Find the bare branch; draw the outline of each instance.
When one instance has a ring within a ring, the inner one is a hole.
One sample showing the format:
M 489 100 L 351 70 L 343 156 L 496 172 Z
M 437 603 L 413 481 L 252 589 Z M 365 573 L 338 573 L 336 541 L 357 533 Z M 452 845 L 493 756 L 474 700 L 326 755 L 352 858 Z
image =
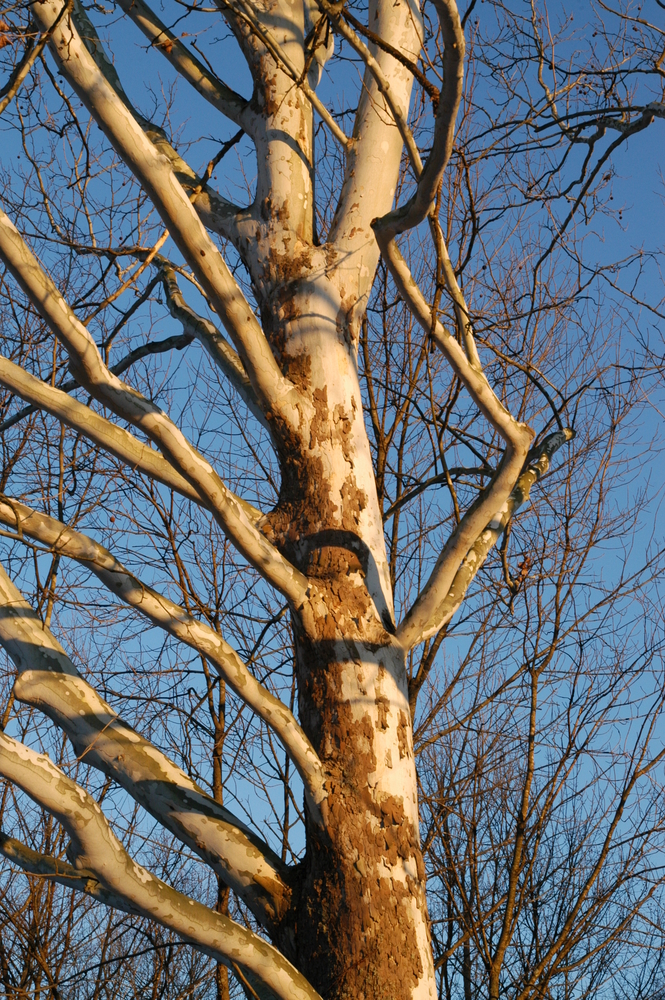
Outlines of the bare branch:
M 0 521 L 16 529 L 19 536 L 26 535 L 42 543 L 54 553 L 72 558 L 89 568 L 112 593 L 147 617 L 150 621 L 207 658 L 236 693 L 278 736 L 301 776 L 315 816 L 319 816 L 319 807 L 325 797 L 321 764 L 312 746 L 288 708 L 258 682 L 234 649 L 210 626 L 197 620 L 182 608 L 135 577 L 106 549 L 92 539 L 10 498 L 0 498 Z
M 95 443 L 127 465 L 138 470 L 202 506 L 207 507 L 207 502 L 189 482 L 159 453 L 136 438 L 129 432 L 100 415 L 62 390 L 55 388 L 31 375 L 5 357 L 0 356 L 0 384 L 28 402 L 37 409 L 43 410 Z M 254 515 L 257 520 L 261 512 L 255 511 Z
M 279 413 L 284 420 L 298 427 L 299 419 L 297 409 L 300 399 L 295 387 L 281 373 L 259 324 L 219 251 L 202 224 L 189 198 L 174 174 L 175 167 L 169 158 L 169 151 L 150 141 L 114 85 L 117 74 L 100 55 L 101 46 L 96 49 L 96 59 L 92 56 L 72 22 L 68 21 L 54 30 L 50 45 L 63 71 L 97 123 L 103 130 L 120 156 L 135 175 L 149 195 L 176 244 L 205 290 L 238 351 L 264 412 Z M 49 28 L 60 12 L 60 0 L 34 4 L 34 15 L 44 29 Z
M 336 122 L 334 118 L 309 84 L 307 78 L 307 74 L 301 74 L 294 65 L 275 39 L 271 35 L 261 24 L 251 5 L 243 0 L 236 0 L 232 5 L 226 0 L 220 0 L 220 6 L 224 9 L 228 9 L 236 18 L 241 17 L 261 41 L 281 70 L 285 72 L 303 92 L 328 128 L 333 136 L 343 149 L 347 150 L 351 142 Z
M 274 948 L 251 931 L 168 886 L 132 859 L 112 831 L 98 804 L 84 789 L 69 778 L 44 755 L 39 754 L 4 734 L 0 734 L 0 773 L 23 790 L 39 805 L 57 818 L 70 836 L 75 865 L 93 873 L 105 889 L 120 896 L 135 911 L 169 928 L 203 952 L 231 967 L 237 965 L 260 997 L 288 1000 L 319 1000 L 318 994 L 295 968 Z
M 11 74 L 7 83 L 0 91 L 0 115 L 4 112 L 18 92 L 23 82 L 48 43 L 52 32 L 60 21 L 72 7 L 72 0 L 68 0 L 57 19 L 50 29 L 43 33 L 35 43 L 34 38 L 29 38 L 25 48 L 23 56 L 15 69 Z
M 343 16 L 347 22 L 371 42 L 405 66 L 432 100 L 435 112 L 438 105 L 440 94 L 439 88 L 431 82 L 419 68 L 417 64 L 375 32 L 366 27 L 363 23 L 356 18 L 348 8 L 343 8 Z
M 9 837 L 0 830 L 0 853 L 27 873 L 81 892 L 106 905 L 133 914 L 138 912 L 120 896 L 103 887 L 96 875 L 91 871 L 84 868 L 77 868 L 63 860 L 36 852 L 15 838 Z
M 214 362 L 230 381 L 257 420 L 270 432 L 270 426 L 258 404 L 253 388 L 240 359 L 214 324 L 200 316 L 186 303 L 178 285 L 175 269 L 165 264 L 161 269 L 164 290 L 171 315 L 181 323 L 184 332 L 201 342 Z
M 464 37 L 455 0 L 433 0 L 439 18 L 444 44 L 443 86 L 436 114 L 432 147 L 419 179 L 416 191 L 409 201 L 372 224 L 381 248 L 390 239 L 418 225 L 430 212 L 442 177 L 452 152 L 456 116 L 461 102 L 463 81 L 465 46 Z
M 109 368 L 111 374 L 120 375 L 135 363 L 143 358 L 169 352 L 173 350 L 182 350 L 194 340 L 194 334 L 181 334 L 183 335 L 169 337 L 159 341 L 149 341 L 132 350 L 119 362 Z M 39 410 L 38 406 L 31 404 L 0 423 L 0 433 L 4 432 L 26 417 Z M 74 379 L 70 379 L 59 387 L 60 392 L 69 393 L 80 387 L 78 381 Z
M 441 623 L 441 609 L 459 566 L 490 520 L 500 512 L 507 501 L 523 466 L 533 432 L 528 426 L 515 420 L 497 398 L 482 371 L 473 365 L 453 336 L 437 321 L 433 323 L 430 310 L 394 240 L 384 243 L 381 233 L 381 249 L 398 288 L 409 308 L 424 330 L 431 333 L 434 340 L 482 413 L 506 442 L 506 449 L 498 469 L 487 489 L 468 510 L 446 544 L 426 585 L 397 631 L 398 638 L 408 648 L 438 631 Z
M 134 22 L 149 40 L 152 46 L 162 53 L 175 69 L 215 108 L 235 123 L 245 128 L 247 116 L 248 102 L 236 93 L 217 77 L 194 56 L 181 41 L 157 16 L 144 0 L 119 0 L 120 7 Z
M 220 525 L 239 550 L 263 576 L 297 607 L 306 599 L 309 585 L 307 578 L 288 562 L 260 531 L 241 503 L 226 487 L 210 464 L 193 447 L 165 413 L 135 390 L 112 375 L 104 364 L 92 336 L 74 314 L 52 281 L 45 273 L 4 212 L 0 211 L 0 255 L 33 304 L 68 351 L 72 374 L 92 395 L 120 416 L 138 427 L 159 446 L 166 457 L 203 497 Z
M 403 108 L 393 91 L 390 80 L 383 70 L 379 62 L 342 16 L 341 9 L 326 0 L 317 0 L 318 6 L 330 19 L 336 30 L 349 44 L 361 58 L 376 82 L 379 90 L 388 105 L 407 150 L 416 178 L 419 178 L 422 171 L 422 163 L 416 143 L 407 121 L 408 109 Z
M 403 140 L 373 74 L 366 68 L 353 130 L 354 142 L 348 152 L 343 186 L 328 238 L 330 243 L 347 253 L 351 252 L 359 254 L 352 266 L 359 267 L 361 279 L 367 271 L 367 279 L 360 283 L 358 293 L 359 300 L 368 292 L 378 258 L 377 248 L 372 238 L 371 220 L 389 211 L 393 203 L 403 147 Z M 391 0 L 379 0 L 372 8 L 372 30 L 382 37 L 390 37 L 395 46 L 412 59 L 417 59 L 422 45 L 422 25 L 415 5 L 404 3 L 396 6 Z M 371 54 L 389 83 L 394 106 L 408 110 L 414 77 L 403 64 L 381 48 Z M 381 184 L 376 184 L 377 172 L 381 175 Z
M 574 432 L 567 428 L 547 437 L 539 447 L 528 457 L 526 466 L 500 513 L 494 518 L 477 539 L 462 562 L 440 607 L 440 628 L 449 622 L 462 603 L 470 585 L 517 511 L 529 498 L 531 487 L 549 471 L 552 457 L 565 443 L 574 437 Z
M 74 665 L 48 628 L 44 626 L 0 564 L 0 641 L 20 671 L 14 687 L 16 698 L 44 712 L 68 736 L 78 756 L 119 783 L 131 796 L 162 824 L 196 852 L 235 890 L 265 927 L 274 928 L 288 903 L 290 893 L 283 879 L 287 870 L 266 844 L 231 813 L 208 795 L 165 755 L 119 718 L 117 714 L 78 673 Z

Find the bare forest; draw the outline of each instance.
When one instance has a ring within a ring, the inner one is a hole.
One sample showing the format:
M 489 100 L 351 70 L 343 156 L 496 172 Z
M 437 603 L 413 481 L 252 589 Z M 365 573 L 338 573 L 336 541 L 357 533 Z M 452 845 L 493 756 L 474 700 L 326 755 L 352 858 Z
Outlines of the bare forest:
M 665 676 L 662 581 L 665 324 L 662 149 L 665 138 L 665 4 L 660 0 L 368 0 L 10 0 L 0 12 L 0 990 L 2 1000 L 586 1000 L 665 1000 Z

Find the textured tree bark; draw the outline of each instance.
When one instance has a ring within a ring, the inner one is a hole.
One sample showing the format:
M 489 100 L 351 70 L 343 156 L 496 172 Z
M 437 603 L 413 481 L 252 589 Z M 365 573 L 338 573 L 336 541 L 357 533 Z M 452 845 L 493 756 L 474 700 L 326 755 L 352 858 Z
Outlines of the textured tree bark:
M 324 997 L 377 999 L 436 996 L 425 894 L 425 875 L 419 840 L 417 788 L 404 652 L 395 635 L 392 599 L 378 498 L 363 415 L 356 364 L 357 330 L 339 317 L 352 314 L 358 299 L 345 302 L 332 280 L 301 281 L 280 334 L 280 365 L 310 404 L 313 417 L 304 421 L 298 436 L 274 430 L 282 472 L 282 489 L 277 506 L 264 520 L 263 529 L 286 557 L 317 586 L 312 597 L 293 613 L 300 722 L 323 764 L 326 793 L 323 828 L 310 821 L 306 855 L 299 871 L 291 908 L 276 938 L 281 948 Z
M 297 643 L 301 714 L 327 771 L 329 823 L 324 831 L 311 827 L 297 904 L 294 962 L 324 997 L 380 999 L 436 996 L 425 894 L 425 875 L 419 843 L 417 791 L 403 652 L 376 629 L 366 628 L 366 639 L 327 635 L 336 610 L 332 605 L 318 641 L 302 635 Z

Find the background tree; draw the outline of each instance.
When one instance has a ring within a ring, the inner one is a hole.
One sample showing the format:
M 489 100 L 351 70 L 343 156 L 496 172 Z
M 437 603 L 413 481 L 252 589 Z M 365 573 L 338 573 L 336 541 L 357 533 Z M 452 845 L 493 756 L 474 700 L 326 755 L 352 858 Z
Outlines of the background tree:
M 660 376 L 659 340 L 642 319 L 663 315 L 652 289 L 659 256 L 633 246 L 618 263 L 595 252 L 580 225 L 612 211 L 613 158 L 663 115 L 663 31 L 638 9 L 589 8 L 582 41 L 566 10 L 472 2 L 461 17 L 453 0 L 369 4 L 220 2 L 214 10 L 180 4 L 160 15 L 139 0 L 121 0 L 117 11 L 47 0 L 7 10 L 1 27 L 8 77 L 2 101 L 11 158 L 0 221 L 3 280 L 3 474 L 0 519 L 9 545 L 0 583 L 0 640 L 10 657 L 0 757 L 4 785 L 2 852 L 31 874 L 27 884 L 5 877 L 5 911 L 17 944 L 0 955 L 6 995 L 70 990 L 69 970 L 94 940 L 95 973 L 78 992 L 105 996 L 129 980 L 136 995 L 196 996 L 238 988 L 261 997 L 584 996 L 604 990 L 646 997 L 661 991 L 662 679 L 658 544 L 644 542 L 655 490 L 644 474 L 645 408 Z M 158 67 L 183 79 L 214 110 L 187 122 L 189 95 L 154 87 Z M 232 48 L 243 56 L 252 83 L 241 97 L 219 75 Z M 615 490 L 634 480 L 629 525 Z M 139 73 L 130 65 L 139 29 L 147 40 Z M 225 119 L 233 125 L 228 140 L 203 139 Z M 603 554 L 622 545 L 624 558 L 608 571 Z M 80 892 L 126 916 L 80 903 Z

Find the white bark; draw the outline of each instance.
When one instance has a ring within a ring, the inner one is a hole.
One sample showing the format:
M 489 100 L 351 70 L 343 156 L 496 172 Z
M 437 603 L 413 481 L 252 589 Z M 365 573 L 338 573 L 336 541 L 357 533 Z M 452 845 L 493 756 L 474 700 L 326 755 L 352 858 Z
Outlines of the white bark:
M 247 113 L 247 101 L 235 92 L 203 65 L 159 18 L 144 0 L 119 0 L 119 6 L 130 17 L 156 49 L 162 53 L 184 79 L 215 108 L 238 125 L 245 128 Z
M 549 436 L 529 459 L 506 503 L 480 534 L 461 563 L 447 593 L 438 609 L 439 629 L 449 622 L 463 602 L 469 587 L 516 512 L 529 498 L 531 487 L 549 471 L 552 457 L 565 443 L 574 437 L 574 432 L 568 427 Z
M 230 812 L 212 799 L 163 753 L 124 722 L 79 674 L 62 646 L 42 623 L 0 564 L 0 643 L 12 658 L 19 672 L 13 691 L 18 699 L 44 712 L 69 736 L 78 756 L 116 781 L 142 806 L 213 867 L 268 928 L 274 926 L 288 902 L 289 893 L 284 881 L 285 867 L 263 842 Z
M 133 911 L 155 920 L 178 934 L 206 954 L 232 968 L 237 965 L 261 997 L 289 1000 L 319 1000 L 318 995 L 304 978 L 279 952 L 252 932 L 168 886 L 132 859 L 112 831 L 97 802 L 79 785 L 66 776 L 49 758 L 0 733 L 0 773 L 26 792 L 36 803 L 56 817 L 70 836 L 77 866 L 92 872 L 105 889 L 127 901 Z
M 227 0 L 220 0 L 220 6 L 229 10 L 233 17 L 245 20 L 252 31 L 274 58 L 276 63 L 302 91 L 328 127 L 334 137 L 344 149 L 348 148 L 349 140 L 309 83 L 308 76 L 303 76 L 302 71 L 304 67 L 295 65 L 288 55 L 288 37 L 286 40 L 287 44 L 273 36 L 270 30 L 266 29 L 256 15 L 251 5 L 243 0 L 234 0 L 233 4 L 227 3 Z
M 321 764 L 309 741 L 289 709 L 257 681 L 235 650 L 210 626 L 196 619 L 182 608 L 136 578 L 106 549 L 94 540 L 48 516 L 35 511 L 17 501 L 0 498 L 0 521 L 49 547 L 52 552 L 72 558 L 89 568 L 111 592 L 165 631 L 207 658 L 236 693 L 278 736 L 302 778 L 314 817 L 320 819 L 320 807 L 325 797 Z
M 103 887 L 93 872 L 82 868 L 78 869 L 59 858 L 41 854 L 31 849 L 15 838 L 9 837 L 0 830 L 0 854 L 27 872 L 70 889 L 75 889 L 88 895 L 107 906 L 134 914 L 135 910 L 128 902 L 118 895 L 109 891 Z
M 180 184 L 174 175 L 171 163 L 155 148 L 91 55 L 71 20 L 54 29 L 50 46 L 65 75 L 97 123 L 107 136 L 118 153 L 146 190 L 175 242 L 208 295 L 238 351 L 262 406 L 277 410 L 290 422 L 298 423 L 297 396 L 291 384 L 281 374 L 260 327 L 250 307 Z M 33 4 L 33 15 L 42 28 L 46 31 L 57 18 L 63 4 L 57 0 Z
M 204 347 L 215 364 L 226 376 L 257 420 L 270 432 L 270 426 L 258 404 L 250 381 L 237 353 L 232 349 L 215 325 L 199 315 L 187 304 L 179 288 L 174 268 L 163 264 L 161 269 L 168 307 L 172 316 L 180 322 L 184 331 L 197 339 Z
M 446 543 L 424 588 L 398 629 L 398 637 L 407 649 L 436 633 L 443 623 L 445 600 L 459 566 L 479 536 L 491 519 L 503 513 L 503 509 L 523 467 L 533 435 L 531 428 L 515 420 L 497 398 L 483 373 L 475 368 L 453 336 L 437 321 L 433 326 L 430 310 L 420 290 L 416 285 L 395 243 L 391 241 L 383 249 L 398 287 L 409 307 L 423 329 L 432 333 L 433 339 L 465 386 L 479 409 L 506 442 L 506 448 L 498 469 L 488 488 L 464 515 L 461 521 Z
M 308 593 L 308 581 L 265 538 L 236 497 L 227 489 L 208 461 L 195 450 L 177 427 L 161 409 L 109 372 L 89 331 L 76 317 L 52 281 L 45 273 L 5 213 L 0 210 L 0 255 L 33 304 L 68 351 L 72 373 L 88 391 L 120 416 L 139 428 L 158 445 L 169 461 L 206 501 L 223 529 L 246 558 L 280 591 L 298 607 Z
M 196 336 L 268 431 L 282 463 L 282 490 L 275 510 L 264 516 L 233 495 L 165 413 L 108 371 L 92 338 L 4 214 L 0 214 L 0 255 L 68 353 L 73 374 L 95 399 L 143 432 L 161 453 L 0 358 L 0 383 L 88 436 L 102 447 L 210 510 L 238 550 L 291 603 L 303 725 L 257 681 L 236 653 L 215 631 L 136 578 L 97 542 L 13 500 L 0 500 L 0 522 L 89 568 L 109 590 L 178 640 L 205 656 L 252 710 L 278 735 L 302 777 L 308 798 L 309 872 L 328 853 L 339 865 L 321 873 L 332 887 L 326 904 L 344 909 L 347 888 L 360 913 L 344 915 L 363 931 L 357 947 L 387 983 L 396 972 L 380 962 L 389 948 L 408 975 L 412 998 L 436 997 L 418 827 L 417 786 L 404 654 L 448 621 L 485 557 L 567 433 L 549 441 L 524 469 L 532 431 L 506 411 L 483 373 L 464 302 L 432 206 L 450 156 L 463 82 L 464 39 L 455 0 L 434 0 L 445 44 L 443 81 L 429 156 L 423 166 L 408 121 L 413 74 L 398 58 L 349 29 L 340 7 L 325 0 L 219 0 L 254 75 L 255 93 L 246 103 L 197 60 L 142 0 L 120 0 L 121 7 L 183 77 L 217 109 L 242 127 L 255 144 L 258 175 L 254 203 L 242 211 L 218 198 L 186 164 L 163 134 L 134 110 L 82 7 L 58 23 L 63 0 L 42 0 L 31 7 L 65 76 L 154 205 L 235 346 L 187 306 L 167 265 L 162 267 L 170 310 L 186 332 Z M 356 359 L 361 321 L 381 249 L 404 301 L 506 446 L 498 472 L 446 543 L 428 582 L 395 635 L 393 597 Z M 215 868 L 270 930 L 288 907 L 288 876 L 273 855 L 151 745 L 123 723 L 83 680 L 7 579 L 0 573 L 0 639 L 20 667 L 16 695 L 50 715 L 92 764 L 117 780 L 162 823 Z M 160 921 L 218 960 L 237 963 L 261 996 L 317 996 L 279 954 L 249 933 L 170 889 L 131 861 L 115 839 L 95 802 L 45 759 L 2 736 L 0 770 L 60 819 L 74 840 L 81 867 L 78 888 Z M 305 50 L 305 36 L 325 16 L 366 63 L 352 137 L 347 137 L 312 89 L 331 50 L 314 37 L 314 67 Z M 428 218 L 467 349 L 438 323 L 397 247 L 396 238 Z M 317 246 L 314 236 L 314 108 L 345 150 L 344 183 L 326 246 Z M 415 63 L 421 48 L 421 14 L 414 0 L 370 0 L 370 28 Z M 249 272 L 265 333 L 205 227 L 231 237 Z M 405 143 L 417 181 L 414 197 L 395 210 L 392 205 Z M 6 838 L 0 849 L 58 879 L 55 859 L 37 859 Z M 303 879 L 297 917 L 324 905 Z M 316 702 L 325 689 L 328 705 Z
M 465 44 L 455 0 L 435 0 L 445 46 L 444 69 L 444 85 L 436 115 L 434 139 L 428 160 L 420 173 L 418 162 L 413 164 L 419 179 L 416 192 L 405 206 L 397 208 L 372 224 L 378 243 L 395 282 L 408 307 L 425 332 L 429 333 L 469 392 L 479 409 L 506 443 L 506 450 L 490 486 L 467 512 L 445 545 L 425 586 L 398 629 L 397 636 L 407 649 L 435 634 L 444 624 L 446 599 L 461 564 L 489 521 L 505 513 L 504 507 L 522 469 L 533 433 L 527 425 L 516 421 L 496 397 L 481 369 L 473 338 L 464 321 L 461 332 L 466 333 L 467 354 L 434 317 L 395 242 L 396 235 L 419 224 L 431 211 L 431 206 L 452 150 L 455 120 L 461 99 Z M 461 310 L 460 293 L 453 275 L 448 274 L 447 279 L 457 307 Z M 439 251 L 444 257 L 444 274 L 447 251 L 439 230 Z M 394 109 L 396 117 L 401 113 L 399 108 Z
M 136 438 L 129 432 L 103 417 L 67 394 L 34 377 L 6 358 L 0 355 L 0 384 L 27 402 L 50 414 L 66 425 L 76 430 L 127 465 L 138 470 L 202 506 L 208 506 L 196 489 L 159 453 Z

